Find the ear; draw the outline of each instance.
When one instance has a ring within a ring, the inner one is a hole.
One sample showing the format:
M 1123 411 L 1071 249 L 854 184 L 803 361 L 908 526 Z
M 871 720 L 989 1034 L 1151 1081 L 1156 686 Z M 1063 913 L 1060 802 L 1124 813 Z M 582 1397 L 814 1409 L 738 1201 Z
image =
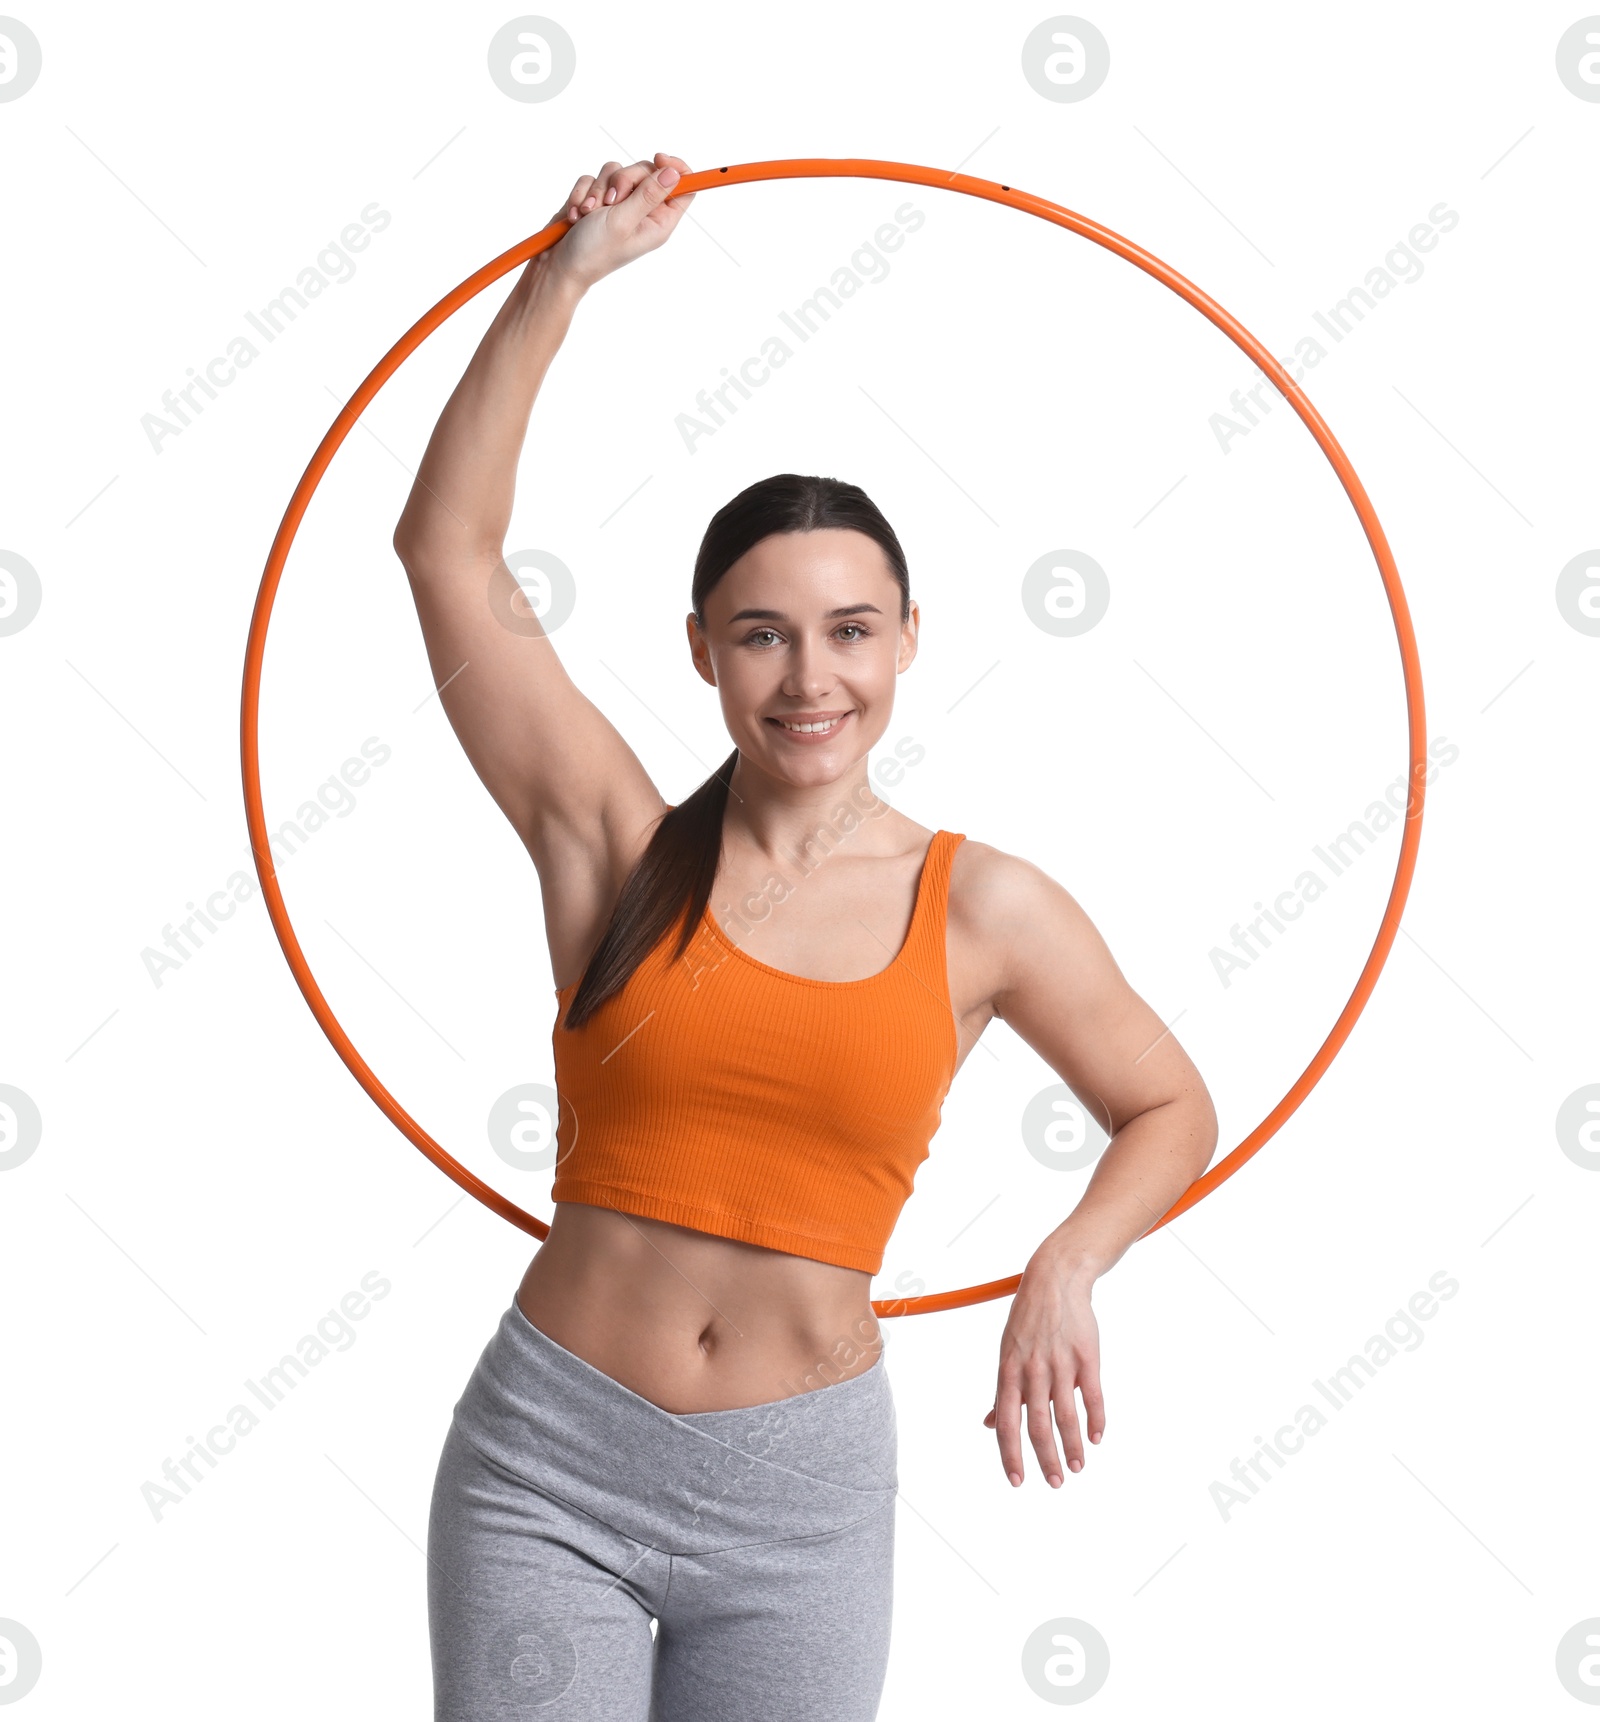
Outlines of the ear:
M 709 685 L 716 687 L 715 673 L 711 661 L 709 646 L 699 628 L 692 611 L 686 614 L 685 620 L 692 660 L 697 671 Z
M 902 625 L 900 646 L 897 658 L 897 673 L 902 672 L 909 666 L 916 656 L 918 635 L 920 624 L 920 608 L 916 600 L 912 600 L 909 605 L 907 621 Z

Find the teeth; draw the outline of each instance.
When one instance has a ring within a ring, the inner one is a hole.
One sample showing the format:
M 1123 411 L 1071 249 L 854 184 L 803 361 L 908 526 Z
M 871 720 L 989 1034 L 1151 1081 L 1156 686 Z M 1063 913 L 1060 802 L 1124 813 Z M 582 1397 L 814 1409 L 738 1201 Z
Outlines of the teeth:
M 826 722 L 802 724 L 790 723 L 783 720 L 778 720 L 785 728 L 798 733 L 818 733 L 825 732 L 840 722 L 842 718 L 835 718 Z

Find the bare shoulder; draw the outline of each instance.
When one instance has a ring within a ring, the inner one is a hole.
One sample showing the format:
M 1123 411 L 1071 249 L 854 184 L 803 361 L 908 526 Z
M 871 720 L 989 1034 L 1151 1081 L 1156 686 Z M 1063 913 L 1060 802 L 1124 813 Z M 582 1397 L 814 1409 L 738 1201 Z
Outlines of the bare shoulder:
M 1115 963 L 1087 912 L 1068 889 L 1033 861 L 969 837 L 956 848 L 950 879 L 949 920 L 953 938 L 968 954 L 967 968 L 983 994 L 972 1002 L 986 1004 L 994 1015 L 1009 1018 L 1013 1010 L 1024 1005 L 1032 977 L 1047 971 L 1076 973 L 1081 981 Z
M 962 913 L 981 917 L 986 910 L 991 917 L 1025 912 L 1035 905 L 1042 889 L 1057 883 L 1033 862 L 968 836 L 956 849 L 952 863 L 950 888 L 952 914 L 960 907 Z
M 964 994 L 961 1004 L 971 1008 L 971 1028 L 997 1016 L 1057 1072 L 1110 1135 L 1141 1112 L 1193 1092 L 1205 1093 L 1199 1073 L 1159 1014 L 1133 989 L 1086 910 L 1062 884 L 1034 862 L 970 840 L 958 845 L 951 872 L 950 919 Z

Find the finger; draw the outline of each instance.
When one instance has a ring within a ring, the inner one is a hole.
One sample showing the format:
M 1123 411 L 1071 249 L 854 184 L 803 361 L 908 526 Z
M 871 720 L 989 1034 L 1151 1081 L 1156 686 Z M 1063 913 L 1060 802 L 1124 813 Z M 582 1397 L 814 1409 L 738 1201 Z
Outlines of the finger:
M 620 162 L 612 161 L 605 164 L 592 189 L 596 208 L 603 207 L 616 200 L 616 187 L 619 177 L 627 171 Z
M 1105 1424 L 1105 1410 L 1097 1359 L 1088 1359 L 1082 1369 L 1079 1387 L 1085 1410 L 1088 1436 L 1091 1442 L 1098 1443 L 1103 1435 Z
M 606 163 L 594 180 L 588 193 L 578 204 L 579 215 L 587 213 L 593 208 L 599 207 L 606 185 L 609 181 L 608 176 L 620 168 L 621 164 L 613 160 Z
M 683 158 L 658 151 L 654 165 L 656 170 L 669 165 L 675 168 L 681 176 L 685 176 L 691 171 L 688 164 Z M 668 207 L 672 215 L 681 214 L 693 201 L 697 193 L 691 192 L 673 197 Z
M 671 164 L 664 163 L 642 177 L 626 201 L 630 232 L 654 236 L 650 242 L 658 244 L 676 222 L 678 211 L 662 214 L 662 207 L 670 196 L 672 188 L 662 184 L 661 175 L 664 171 L 672 178 L 674 187 L 678 181 Z
M 1014 1372 L 1008 1380 L 1004 1374 L 997 1390 L 995 1407 L 991 1415 L 1003 1466 L 1013 1486 L 1020 1486 L 1023 1479 L 1021 1438 L 1022 1404 L 1019 1380 Z
M 630 194 L 634 188 L 645 176 L 654 171 L 656 164 L 644 161 L 640 161 L 623 168 L 611 176 L 601 200 L 602 205 L 611 204 Z
M 1050 1416 L 1051 1372 L 1046 1362 L 1029 1371 L 1025 1379 L 1028 1434 L 1043 1473 L 1053 1488 L 1062 1484 L 1061 1463 L 1057 1452 Z
M 1077 1418 L 1073 1387 L 1069 1376 L 1064 1391 L 1059 1385 L 1063 1377 L 1058 1373 L 1055 1403 L 1056 1424 L 1059 1428 L 1068 1469 L 1075 1473 L 1083 1469 L 1084 1451 L 1080 1424 Z
M 593 176 L 584 175 L 575 180 L 573 188 L 560 213 L 560 218 L 574 221 L 578 218 L 579 207 L 593 185 Z

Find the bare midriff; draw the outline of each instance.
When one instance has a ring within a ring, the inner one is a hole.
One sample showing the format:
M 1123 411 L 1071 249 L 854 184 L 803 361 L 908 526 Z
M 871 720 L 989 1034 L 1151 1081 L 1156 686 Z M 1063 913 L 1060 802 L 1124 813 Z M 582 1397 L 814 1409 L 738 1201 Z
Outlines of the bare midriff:
M 758 1406 L 848 1379 L 877 1364 L 883 1341 L 871 1306 L 869 1273 L 579 1202 L 556 1203 L 548 1237 L 534 1257 L 517 1291 L 517 1302 L 526 1319 L 552 1340 L 642 1397 L 675 1414 Z

